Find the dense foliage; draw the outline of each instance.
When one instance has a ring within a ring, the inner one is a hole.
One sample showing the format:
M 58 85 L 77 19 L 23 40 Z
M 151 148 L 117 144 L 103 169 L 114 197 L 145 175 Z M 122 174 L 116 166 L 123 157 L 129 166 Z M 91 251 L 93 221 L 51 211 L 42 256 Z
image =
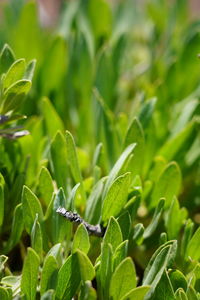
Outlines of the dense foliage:
M 200 216 L 199 212 L 200 202 L 200 142 L 199 127 L 200 67 L 198 56 L 200 49 L 200 22 L 190 20 L 187 0 L 150 0 L 145 2 L 144 6 L 133 0 L 120 1 L 116 4 L 101 0 L 70 1 L 64 2 L 56 29 L 45 29 L 40 26 L 35 2 L 12 1 L 1 6 L 0 37 L 0 167 L 0 299 L 33 299 L 128 300 L 193 300 L 200 299 Z M 55 212 L 61 207 L 78 214 L 73 217 L 83 223 L 78 226 Z M 101 227 L 104 237 L 90 235 L 84 222 Z

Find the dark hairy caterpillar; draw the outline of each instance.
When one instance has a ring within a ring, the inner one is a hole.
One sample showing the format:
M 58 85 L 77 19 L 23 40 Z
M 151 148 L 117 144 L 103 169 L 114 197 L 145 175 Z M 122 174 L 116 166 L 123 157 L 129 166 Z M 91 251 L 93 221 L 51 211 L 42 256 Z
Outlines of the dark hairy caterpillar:
M 103 237 L 105 232 L 105 228 L 99 224 L 95 225 L 92 225 L 83 220 L 78 214 L 74 212 L 68 211 L 64 208 L 62 207 L 60 207 L 55 211 L 70 221 L 79 224 L 83 224 L 87 230 L 89 234 L 94 235 L 99 237 Z

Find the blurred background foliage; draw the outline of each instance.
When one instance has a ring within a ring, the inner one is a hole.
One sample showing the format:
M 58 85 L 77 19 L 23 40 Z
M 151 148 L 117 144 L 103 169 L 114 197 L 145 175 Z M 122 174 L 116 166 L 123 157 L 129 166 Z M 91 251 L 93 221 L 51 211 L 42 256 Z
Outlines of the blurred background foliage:
M 164 0 L 152 0 L 140 2 L 132 0 L 120 1 L 91 0 L 58 1 L 55 10 L 59 15 L 45 20 L 45 12 L 40 3 L 20 0 L 7 2 L 1 2 L 0 37 L 0 49 L 6 42 L 13 49 L 17 59 L 23 57 L 28 61 L 37 59 L 31 90 L 21 108 L 20 114 L 29 116 L 26 121 L 20 121 L 31 134 L 18 140 L 12 141 L 1 139 L 0 148 L 0 168 L 6 182 L 5 195 L 6 195 L 4 229 L 2 241 L 6 240 L 11 230 L 11 222 L 15 206 L 21 202 L 22 187 L 25 183 L 34 193 L 38 194 L 46 213 L 44 221 L 48 223 L 49 212 L 47 208 L 53 191 L 62 187 L 67 198 L 71 199 L 76 196 L 76 210 L 90 218 L 90 208 L 86 209 L 85 201 L 92 202 L 92 187 L 100 180 L 99 187 L 104 183 L 102 178 L 108 174 L 124 149 L 133 142 L 138 143 L 133 156 L 129 157 L 129 167 L 125 166 L 120 171 L 121 175 L 127 169 L 132 171 L 131 189 L 128 200 L 140 194 L 141 206 L 138 211 L 138 215 L 133 211 L 134 222 L 141 222 L 146 225 L 151 221 L 153 209 L 157 206 L 160 197 L 166 196 L 166 206 L 168 210 L 174 193 L 179 197 L 181 207 L 185 206 L 188 210 L 179 210 L 177 199 L 173 200 L 179 214 L 179 224 L 176 232 L 167 232 L 172 239 L 179 233 L 187 215 L 196 223 L 200 223 L 200 137 L 199 130 L 200 64 L 198 56 L 200 49 L 200 21 L 192 18 L 187 0 L 170 1 Z M 149 255 L 135 251 L 138 264 L 143 268 L 153 251 L 159 243 L 156 233 L 145 245 Z M 67 140 L 73 152 L 72 161 L 76 164 L 71 166 L 63 135 L 66 129 L 71 132 L 75 140 L 80 171 L 77 162 L 70 133 Z M 56 237 L 56 232 L 50 232 L 52 245 L 64 238 Z M 48 182 L 49 190 L 43 192 L 41 176 Z M 166 224 L 166 219 L 158 230 L 160 234 Z M 13 248 L 9 245 L 3 250 L 7 253 Z M 27 237 L 23 241 L 24 245 L 31 244 Z M 94 215 L 93 224 L 100 219 Z M 139 204 L 135 203 L 133 208 L 137 211 Z M 76 188 L 79 181 L 80 187 L 76 195 Z M 30 234 L 30 228 L 26 225 L 26 231 Z M 61 189 L 59 198 L 64 199 Z M 54 209 L 60 200 L 56 200 Z M 91 251 L 91 257 L 96 255 Z

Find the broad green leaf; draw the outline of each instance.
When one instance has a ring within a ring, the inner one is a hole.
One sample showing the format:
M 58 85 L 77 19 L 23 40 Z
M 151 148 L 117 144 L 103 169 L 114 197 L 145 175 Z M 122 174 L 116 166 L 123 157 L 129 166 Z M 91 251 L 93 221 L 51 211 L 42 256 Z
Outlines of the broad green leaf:
M 57 260 L 60 254 L 61 248 L 61 243 L 57 243 L 59 244 L 55 244 L 49 251 L 46 256 L 46 257 L 49 256 L 54 256 L 56 259 Z
M 81 285 L 81 288 L 78 300 L 95 300 L 97 299 L 96 290 L 91 286 L 90 282 L 85 282 L 85 283 Z
M 199 227 L 194 234 L 189 242 L 187 249 L 187 255 L 193 260 L 198 260 L 200 257 L 200 227 Z
M 171 240 L 173 241 L 168 241 L 164 244 L 163 244 L 155 251 L 150 260 L 145 270 L 144 275 L 143 281 L 145 281 L 146 277 L 151 269 L 152 269 L 152 265 L 153 265 L 155 260 L 159 254 L 160 254 L 162 250 L 169 246 L 171 247 L 169 254 L 168 261 L 167 265 L 170 266 L 174 261 L 176 255 L 177 247 L 177 241 Z
M 110 187 L 103 201 L 102 216 L 102 222 L 107 223 L 108 219 L 112 216 L 117 216 L 123 208 L 126 202 L 128 193 L 128 189 L 130 184 L 130 173 L 128 172 L 123 175 L 119 176 L 113 183 Z
M 81 278 L 83 281 L 92 280 L 94 278 L 95 274 L 95 270 L 91 262 L 86 254 L 78 249 L 77 249 L 76 253 L 73 255 L 77 256 L 78 261 L 79 265 L 79 269 L 81 274 Z
M 56 36 L 54 35 L 50 46 L 48 49 L 48 51 L 45 56 L 44 63 L 41 70 L 41 76 L 42 90 L 44 95 L 48 95 L 53 91 L 57 90 L 60 88 L 60 84 L 62 83 L 65 72 L 66 74 L 67 64 L 67 47 L 66 40 L 61 36 Z
M 89 250 L 90 246 L 90 243 L 88 233 L 84 225 L 82 224 L 80 224 L 77 229 L 73 239 L 72 252 L 73 253 L 77 251 L 77 249 L 78 249 L 87 254 Z
M 175 294 L 176 298 L 176 300 L 188 300 L 188 298 L 185 292 L 185 291 L 181 288 L 177 290 Z
M 32 249 L 34 249 L 37 254 L 38 254 L 40 258 L 42 257 L 43 247 L 43 240 L 41 228 L 40 223 L 38 221 L 38 214 L 36 214 L 36 215 L 31 232 L 31 243 Z
M 2 226 L 4 218 L 4 186 L 1 182 L 0 184 L 0 226 Z
M 18 80 L 18 81 L 14 83 L 5 91 L 4 98 L 1 111 L 2 114 L 6 114 L 8 112 L 13 111 L 18 108 L 21 104 L 24 96 L 28 93 L 31 87 L 31 81 L 29 80 L 21 79 L 23 80 Z
M 60 188 L 57 193 L 54 199 L 53 203 L 51 221 L 52 227 L 52 231 L 53 239 L 54 243 L 62 242 L 65 238 L 67 234 L 70 234 L 71 228 L 71 223 L 64 218 L 59 215 L 56 211 L 59 207 L 66 207 L 66 200 L 63 189 L 61 188 Z
M 187 260 L 187 248 L 190 240 L 192 236 L 194 225 L 194 223 L 190 220 L 192 219 L 188 219 L 185 225 L 183 234 L 181 242 L 181 254 L 183 258 Z
M 117 220 L 120 226 L 122 233 L 124 241 L 125 240 L 129 238 L 129 236 L 131 228 L 131 219 L 130 215 L 128 211 L 125 211 L 122 215 L 121 214 Z
M 175 162 L 170 162 L 165 168 L 159 177 L 157 182 L 156 182 L 152 195 L 150 206 L 152 207 L 156 206 L 156 205 L 160 198 L 165 198 L 166 201 L 165 204 L 168 208 L 169 207 L 174 196 L 177 195 L 180 189 L 181 181 L 181 173 L 179 167 Z
M 53 182 L 50 174 L 47 168 L 43 167 L 42 168 L 40 172 L 39 179 L 39 186 L 38 186 L 40 194 L 42 199 L 46 205 L 47 206 L 48 206 L 51 200 L 54 190 Z
M 112 217 L 111 217 L 108 224 L 105 235 L 104 236 L 103 240 L 103 244 L 108 244 L 112 245 L 114 252 L 118 246 L 119 245 L 121 244 L 123 240 L 121 230 L 119 225 L 116 219 Z
M 141 286 L 133 289 L 127 294 L 122 298 L 120 299 L 123 300 L 142 300 L 146 299 L 144 298 L 148 291 L 149 291 L 150 287 L 151 286 Z
M 53 139 L 51 143 L 50 154 L 51 152 L 51 161 L 50 159 L 53 176 L 56 181 L 57 185 L 57 187 L 62 187 L 65 191 L 67 188 L 67 177 L 68 173 L 67 166 L 67 160 L 66 143 L 65 139 L 63 135 L 60 131 L 58 131 Z M 50 122 L 54 125 L 55 127 L 55 123 Z
M 179 204 L 179 203 L 176 197 L 174 197 L 173 201 L 172 201 L 167 215 L 166 226 L 167 232 L 169 239 L 173 239 L 177 238 L 178 235 L 182 225 L 184 221 L 187 216 L 187 211 L 182 208 L 181 210 Z
M 23 59 L 18 59 L 20 60 L 16 60 L 11 66 L 7 72 L 4 78 L 3 85 L 5 90 L 11 86 L 11 85 L 17 81 L 22 79 L 25 71 L 25 60 Z
M 169 277 L 174 290 L 175 291 L 179 289 L 177 288 L 181 288 L 186 292 L 188 286 L 187 281 L 187 280 L 184 275 L 184 274 L 182 273 L 178 270 L 171 270 L 169 273 Z
M 55 290 L 50 290 L 46 291 L 41 297 L 41 300 L 55 300 Z
M 95 225 L 96 224 L 99 222 L 101 215 L 102 197 L 103 185 L 104 179 L 102 179 L 98 181 L 93 188 L 90 195 L 89 196 L 87 202 L 85 214 L 85 219 L 90 223 Z
M 173 288 L 168 275 L 166 271 L 165 271 L 162 276 L 156 287 L 156 288 L 152 296 L 151 297 L 151 293 L 149 297 L 148 296 L 144 298 L 146 299 L 144 300 L 149 299 L 156 300 L 160 298 L 160 299 L 167 300 L 176 300 L 174 293 Z
M 128 158 L 132 152 L 136 145 L 137 144 L 131 144 L 124 150 L 110 172 L 107 180 L 105 186 L 102 197 L 105 198 L 106 195 L 110 187 L 115 179 L 118 175 Z
M 143 224 L 139 223 L 134 226 L 133 235 L 133 241 L 138 245 L 140 245 L 141 244 L 143 240 L 144 228 Z
M 97 275 L 97 282 L 98 280 L 100 281 L 98 285 L 99 286 L 100 286 L 101 291 L 102 299 L 108 299 L 109 292 L 109 288 L 110 280 L 112 275 L 112 271 L 113 265 L 112 267 L 113 262 L 112 261 L 112 257 L 113 253 L 111 244 L 110 244 L 103 242 L 101 248 L 101 257 L 100 266 Z
M 36 60 L 34 59 L 30 61 L 27 66 L 25 71 L 24 78 L 25 79 L 32 80 L 35 68 L 36 62 Z
M 151 120 L 152 116 L 155 106 L 157 100 L 156 98 L 152 98 L 147 101 L 142 105 L 141 110 L 138 117 L 141 124 L 144 129 L 148 128 L 149 121 Z
M 6 288 L 2 287 L 0 287 L 0 299 L 3 300 L 10 300 L 9 294 Z
M 43 218 L 43 213 L 41 205 L 38 199 L 32 191 L 26 186 L 23 187 L 22 198 L 23 216 L 25 227 L 28 233 L 30 233 L 35 220 L 36 214 L 38 214 L 38 218 L 39 222 L 41 222 Z
M 62 121 L 59 116 L 57 112 L 50 101 L 47 97 L 44 97 L 42 100 L 42 110 L 44 118 L 46 128 L 47 132 L 47 135 L 51 136 L 49 137 L 54 137 L 58 131 L 64 132 L 64 126 Z
M 192 286 L 189 286 L 186 293 L 187 295 L 188 300 L 199 300 L 199 297 L 198 297 L 196 292 Z
M 40 287 L 40 294 L 43 295 L 47 290 L 55 287 L 57 273 L 58 271 L 58 265 L 55 257 L 51 255 L 49 255 L 45 258 L 41 274 Z
M 141 172 L 141 169 L 144 161 L 144 157 L 145 143 L 143 130 L 141 125 L 138 119 L 136 118 L 134 118 L 129 127 L 124 141 L 124 147 L 126 147 L 134 142 L 137 145 L 134 151 L 134 154 L 129 163 L 129 169 L 131 172 L 133 177 Z
M 177 133 L 177 135 L 168 140 L 159 151 L 159 155 L 160 155 L 166 158 L 168 161 L 174 158 L 183 145 L 185 143 L 192 133 L 194 129 L 195 121 L 191 121 L 191 122 L 187 124 L 187 126 L 183 128 L 183 130 Z
M 68 209 L 72 211 L 76 210 L 75 209 L 75 207 L 74 203 L 77 196 L 80 185 L 80 183 L 77 183 L 72 189 L 67 200 L 67 205 L 66 203 L 67 209 Z
M 111 298 L 111 299 L 116 300 L 120 299 L 134 288 L 136 287 L 136 276 L 135 267 L 131 258 L 129 257 L 128 257 L 122 261 L 116 269 L 112 276 L 110 284 L 110 289 L 109 294 Z
M 19 293 L 20 291 L 21 275 L 17 276 L 9 275 L 11 276 L 6 276 L 2 278 L 1 283 L 3 285 L 11 288 L 12 290 L 12 292 L 13 296 Z
M 76 183 L 80 183 L 80 192 L 82 197 L 82 201 L 85 202 L 86 200 L 86 198 L 82 180 L 82 176 L 80 170 L 77 154 L 75 143 L 73 137 L 69 131 L 66 131 L 66 139 L 67 159 L 70 166 L 71 171 L 74 179 Z
M 85 254 L 78 250 L 77 251 L 77 252 L 69 256 L 66 261 L 59 270 L 56 291 L 56 297 L 59 299 L 71 300 L 71 299 L 74 295 L 81 281 L 82 280 L 86 281 L 87 280 L 92 280 L 95 274 L 94 269 L 91 263 Z
M 7 251 L 8 251 L 18 243 L 19 241 L 24 228 L 23 215 L 23 211 L 22 202 L 15 207 L 14 214 L 12 222 L 12 225 L 11 232 L 7 247 L 6 246 Z
M 21 286 L 22 293 L 24 293 L 27 299 L 28 300 L 35 300 L 37 286 L 38 284 L 38 275 L 40 260 L 38 256 L 33 249 L 29 248 L 28 249 L 27 255 L 24 262 L 22 273 Z
M 143 235 L 144 239 L 150 237 L 156 229 L 164 207 L 165 201 L 164 199 L 161 199 L 158 204 L 156 208 L 152 219 L 151 222 L 145 230 Z
M 170 244 L 169 242 L 160 247 L 153 256 L 150 261 L 145 271 L 144 277 L 143 280 L 143 285 L 151 285 L 151 289 L 149 293 L 149 297 L 153 293 L 162 276 L 165 269 L 169 264 L 173 256 L 175 255 L 176 251 L 176 247 L 174 247 L 174 242 Z
M 93 32 L 94 32 L 94 35 L 97 40 L 103 36 L 103 37 L 107 36 L 106 37 L 110 35 L 112 27 L 112 17 L 110 4 L 104 0 L 95 0 L 91 2 L 89 2 L 89 19 L 91 23 Z M 101 21 L 98 17 L 98 13 L 100 13 L 102 17 Z
M 8 69 L 15 60 L 15 57 L 13 52 L 11 48 L 6 44 L 5 44 L 0 54 L 0 73 L 4 73 L 7 72 Z
M 126 258 L 128 251 L 128 240 L 126 240 L 120 244 L 119 245 L 116 249 L 113 256 L 113 270 L 117 269 L 116 268 L 121 262 L 122 261 Z

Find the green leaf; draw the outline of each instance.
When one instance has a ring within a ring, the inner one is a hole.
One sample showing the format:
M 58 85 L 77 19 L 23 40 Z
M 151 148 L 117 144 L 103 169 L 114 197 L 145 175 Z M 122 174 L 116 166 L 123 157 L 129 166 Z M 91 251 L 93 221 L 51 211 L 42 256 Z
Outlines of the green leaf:
M 181 288 L 177 290 L 175 294 L 176 298 L 176 300 L 188 300 L 188 298 L 185 292 L 185 291 Z
M 175 196 L 173 200 L 171 203 L 167 216 L 166 222 L 166 226 L 167 232 L 169 239 L 173 239 L 177 238 L 178 235 L 182 225 L 184 221 L 187 216 L 187 211 L 182 208 L 181 210 L 179 204 L 179 203 L 176 197 Z
M 111 216 L 117 216 L 125 205 L 127 199 L 128 191 L 130 183 L 130 173 L 128 172 L 123 175 L 119 176 L 113 183 L 110 187 L 106 195 L 103 203 L 102 214 L 102 223 L 103 221 L 105 225 Z
M 6 288 L 2 287 L 0 287 L 0 299 L 3 300 L 10 300 L 9 294 Z
M 65 72 L 66 74 L 67 64 L 67 47 L 66 40 L 61 36 L 56 36 L 54 35 L 50 46 L 48 49 L 48 51 L 45 56 L 44 63 L 41 70 L 41 77 L 42 89 L 43 95 L 49 95 L 50 93 L 51 92 L 59 89 L 64 77 Z M 62 61 L 62 63 L 59 62 Z
M 24 78 L 25 79 L 32 80 L 35 68 L 36 62 L 36 60 L 34 59 L 30 61 L 27 66 L 25 71 Z
M 33 226 L 31 232 L 31 245 L 32 247 L 39 256 L 40 258 L 42 257 L 43 247 L 43 241 L 41 227 L 39 222 L 38 221 L 38 216 L 36 213 L 36 215 Z
M 143 281 L 143 285 L 151 285 L 151 290 L 148 295 L 151 296 L 160 280 L 166 267 L 170 264 L 173 257 L 175 256 L 176 252 L 176 242 L 173 241 L 169 241 L 158 249 L 157 250 L 152 257 L 145 271 Z
M 26 186 L 23 187 L 22 198 L 23 214 L 23 218 L 26 230 L 30 235 L 35 219 L 37 213 L 39 222 L 41 222 L 43 218 L 43 213 L 41 205 L 38 199 L 32 191 Z
M 123 167 L 128 158 L 132 152 L 136 145 L 137 144 L 131 144 L 124 150 L 110 172 L 107 180 L 105 186 L 102 197 L 105 198 L 106 195 L 110 187 L 115 179 L 116 178 Z
M 54 190 L 53 182 L 50 174 L 47 168 L 43 167 L 42 167 L 40 172 L 39 179 L 39 186 L 38 186 L 40 194 L 42 199 L 46 205 L 47 206 L 48 206 L 52 198 L 52 197 Z
M 25 70 L 25 60 L 23 59 L 18 59 L 20 60 L 16 60 L 11 66 L 5 75 L 3 83 L 3 86 L 5 90 L 8 88 L 17 81 L 23 78 L 23 77 Z
M 152 219 L 151 222 L 145 230 L 143 235 L 144 239 L 145 239 L 151 236 L 156 229 L 160 218 L 164 208 L 165 202 L 165 200 L 163 199 L 161 199 L 158 204 L 156 208 Z
M 53 290 L 48 290 L 48 291 L 44 293 L 41 297 L 41 300 L 55 300 L 55 291 Z
M 51 158 L 50 163 L 51 161 L 51 167 L 54 178 L 56 180 L 57 186 L 58 187 L 63 187 L 64 190 L 68 189 L 67 188 L 67 177 L 68 173 L 67 168 L 67 160 L 66 143 L 65 139 L 63 135 L 60 131 L 58 131 L 53 139 L 51 143 L 50 154 L 51 152 Z M 55 124 L 51 122 L 54 126 L 56 125 Z
M 150 287 L 148 286 L 141 286 L 139 287 L 138 287 L 134 289 L 133 289 L 127 294 L 122 298 L 120 299 L 123 300 L 142 300 L 146 299 L 144 298 L 148 291 L 149 291 Z
M 150 205 L 151 207 L 155 206 L 160 198 L 165 198 L 166 201 L 165 204 L 168 208 L 169 207 L 174 196 L 177 195 L 180 189 L 181 181 L 181 173 L 179 168 L 176 162 L 170 162 L 165 168 L 159 177 L 157 182 L 156 183 L 153 191 Z
M 183 146 L 183 145 L 191 135 L 194 129 L 195 121 L 191 121 L 191 122 L 187 124 L 188 125 L 184 127 L 182 131 L 178 132 L 179 133 L 167 141 L 161 149 L 160 148 L 159 155 L 160 155 L 164 157 L 169 161 L 169 160 L 173 159 L 178 152 Z
M 77 252 L 69 256 L 66 261 L 59 270 L 56 291 L 56 297 L 59 299 L 71 300 L 71 299 L 74 295 L 81 281 L 81 279 L 85 281 L 88 280 L 92 280 L 95 274 L 94 268 L 89 260 L 86 255 L 78 250 L 77 251 Z
M 60 188 L 57 193 L 54 199 L 53 203 L 51 221 L 52 227 L 52 231 L 53 239 L 54 243 L 62 242 L 65 238 L 68 233 L 70 236 L 71 228 L 71 223 L 64 218 L 59 215 L 56 211 L 59 207 L 66 207 L 66 200 L 63 189 L 61 188 Z
M 173 289 L 172 285 L 168 276 L 167 272 L 165 271 L 162 276 L 156 287 L 155 292 L 154 291 L 153 296 L 147 297 L 145 297 L 145 299 L 149 299 L 156 300 L 160 298 L 160 299 L 165 300 L 176 300 Z
M 7 247 L 6 246 L 7 251 L 8 251 L 14 247 L 19 241 L 24 228 L 23 215 L 23 211 L 22 202 L 15 207 L 14 214 L 12 222 L 11 234 L 10 235 Z
M 169 273 L 169 277 L 173 287 L 174 291 L 178 290 L 178 288 L 181 288 L 186 292 L 188 286 L 187 281 L 187 280 L 184 275 L 184 274 L 182 273 L 178 270 L 171 270 Z
M 151 120 L 157 100 L 156 98 L 152 98 L 147 101 L 142 105 L 141 110 L 138 117 L 140 122 L 141 122 L 141 124 L 144 129 L 148 128 L 149 121 Z
M 91 286 L 90 282 L 87 282 L 83 284 L 82 283 L 81 288 L 78 300 L 95 300 L 97 299 L 96 290 L 92 287 Z
M 110 284 L 110 289 L 109 293 L 110 297 L 114 300 L 116 300 L 120 299 L 134 288 L 136 287 L 136 276 L 135 267 L 131 258 L 129 257 L 128 257 L 122 261 L 116 269 L 112 276 Z
M 117 220 L 120 226 L 122 232 L 123 238 L 124 240 L 129 238 L 129 236 L 131 228 L 131 219 L 130 215 L 128 211 L 125 211 L 122 215 L 121 214 Z
M 56 283 L 56 278 L 58 270 L 58 265 L 55 257 L 51 255 L 47 255 L 44 261 L 44 262 L 41 274 L 40 289 L 40 295 L 42 296 L 47 290 L 55 287 Z
M 56 135 L 58 131 L 64 132 L 64 126 L 62 121 L 59 116 L 57 112 L 50 101 L 47 97 L 44 97 L 42 100 L 42 110 L 46 127 L 47 133 L 50 137 L 54 137 L 54 135 Z
M 187 294 L 186 292 L 188 299 L 189 300 L 199 300 L 199 297 L 198 297 L 196 292 L 192 286 L 189 286 L 187 290 Z
M 133 241 L 138 245 L 140 245 L 141 244 L 143 240 L 144 228 L 143 224 L 139 223 L 134 226 L 133 235 Z
M 104 178 L 100 179 L 93 188 L 91 193 L 88 198 L 86 207 L 85 216 L 86 221 L 87 221 L 92 224 L 96 224 L 99 222 L 101 215 L 102 197 L 103 186 Z
M 141 173 L 141 169 L 144 161 L 144 157 L 145 143 L 143 130 L 141 125 L 138 119 L 136 118 L 134 118 L 129 127 L 124 141 L 124 147 L 126 147 L 134 142 L 137 145 L 134 151 L 134 154 L 129 163 L 129 169 L 131 172 L 133 177 L 136 175 Z
M 200 227 L 199 227 L 194 234 L 189 242 L 187 249 L 187 256 L 191 257 L 192 260 L 198 260 L 200 257 Z
M 0 184 L 0 226 L 2 226 L 4 218 L 4 186 L 1 182 Z
M 119 245 L 116 249 L 113 256 L 113 270 L 117 269 L 116 268 L 121 262 L 122 261 L 126 258 L 128 251 L 128 240 L 126 240 L 120 244 Z
M 108 299 L 109 291 L 109 287 L 110 281 L 112 274 L 112 270 L 113 266 L 112 257 L 113 253 L 111 244 L 109 244 L 105 242 L 103 242 L 101 249 L 101 261 L 99 269 L 97 275 L 98 286 L 99 286 L 101 290 L 100 291 L 102 295 L 102 299 Z
M 111 217 L 108 224 L 105 235 L 104 236 L 103 240 L 103 244 L 108 244 L 112 245 L 113 250 L 115 251 L 119 244 L 120 245 L 122 243 L 123 239 L 122 240 L 122 235 L 120 227 L 116 219 L 112 217 Z
M 72 248 L 72 253 L 76 252 L 77 250 L 78 249 L 87 254 L 89 250 L 90 246 L 90 243 L 88 233 L 84 225 L 82 224 L 81 223 L 78 227 L 74 236 Z
M 22 293 L 24 293 L 27 299 L 28 300 L 35 300 L 36 295 L 36 291 L 38 282 L 38 275 L 40 260 L 38 256 L 33 249 L 29 248 L 28 249 L 27 255 L 24 262 L 22 273 L 21 286 Z
M 16 110 L 21 104 L 24 97 L 29 91 L 31 87 L 31 81 L 29 80 L 21 79 L 23 80 L 18 80 L 18 81 L 14 83 L 5 91 L 4 98 L 2 105 L 1 112 L 2 114 L 6 114 L 8 112 Z
M 4 265 L 8 259 L 8 257 L 4 255 L 0 255 L 0 272 L 3 270 L 4 266 Z
M 186 222 L 182 238 L 181 243 L 181 256 L 185 259 L 187 260 L 187 248 L 190 240 L 192 236 L 194 225 L 194 224 L 189 218 Z
M 1 284 L 5 286 L 10 287 L 12 290 L 12 295 L 13 293 L 12 297 L 13 296 L 19 293 L 20 291 L 21 276 L 20 275 L 18 276 L 14 276 L 10 275 L 10 276 L 3 277 L 1 281 Z
M 14 54 L 11 48 L 6 44 L 5 44 L 0 54 L 0 74 L 3 73 L 5 73 L 11 65 L 14 62 L 15 58 Z
M 74 179 L 76 183 L 80 183 L 80 191 L 82 198 L 83 203 L 85 203 L 86 199 L 86 197 L 84 189 L 82 180 L 82 176 L 80 170 L 75 144 L 73 137 L 69 131 L 66 131 L 66 142 L 67 148 L 66 146 L 67 152 L 67 159 L 70 166 L 71 171 Z

